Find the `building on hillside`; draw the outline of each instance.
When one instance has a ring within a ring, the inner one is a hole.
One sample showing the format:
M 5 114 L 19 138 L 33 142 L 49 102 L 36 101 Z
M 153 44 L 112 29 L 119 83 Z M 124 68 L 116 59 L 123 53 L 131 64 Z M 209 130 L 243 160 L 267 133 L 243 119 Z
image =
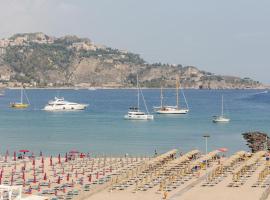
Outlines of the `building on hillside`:
M 76 51 L 83 50 L 89 50 L 96 51 L 96 48 L 93 44 L 84 42 L 76 42 L 72 44 L 71 47 L 72 48 L 78 50 Z

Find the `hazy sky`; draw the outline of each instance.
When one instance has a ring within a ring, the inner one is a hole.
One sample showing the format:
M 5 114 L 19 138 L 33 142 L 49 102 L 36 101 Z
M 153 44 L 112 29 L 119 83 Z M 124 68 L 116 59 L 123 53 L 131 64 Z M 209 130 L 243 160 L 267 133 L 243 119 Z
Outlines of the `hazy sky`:
M 211 0 L 87 0 L 0 0 L 0 38 L 6 37 L 19 32 L 43 32 L 50 35 L 60 36 L 70 34 L 87 37 L 97 43 L 141 54 L 144 59 L 149 62 L 161 62 L 174 64 L 193 65 L 205 70 L 220 74 L 229 75 L 248 76 L 266 83 L 270 83 L 270 0 L 229 0 L 223 1 Z

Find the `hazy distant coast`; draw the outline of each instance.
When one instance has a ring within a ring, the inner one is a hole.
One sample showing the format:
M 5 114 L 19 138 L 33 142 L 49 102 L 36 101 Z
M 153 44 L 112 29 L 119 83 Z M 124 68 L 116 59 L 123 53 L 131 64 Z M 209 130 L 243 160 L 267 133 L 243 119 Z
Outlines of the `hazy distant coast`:
M 75 36 L 67 36 L 59 38 L 46 35 L 42 33 L 29 33 L 25 34 L 16 34 L 9 38 L 0 40 L 0 87 L 14 88 L 24 86 L 28 88 L 62 88 L 60 89 L 69 88 L 132 88 L 136 86 L 136 75 L 139 74 L 140 83 L 141 87 L 150 88 L 158 88 L 161 86 L 169 88 L 175 87 L 176 75 L 180 77 L 181 87 L 192 89 L 264 89 L 269 87 L 247 77 L 243 78 L 232 76 L 226 76 L 218 75 L 200 70 L 193 66 L 183 66 L 180 64 L 170 64 L 154 63 L 150 64 L 145 61 L 137 54 L 131 53 L 127 51 L 115 49 L 93 43 L 90 39 L 83 38 L 79 38 Z

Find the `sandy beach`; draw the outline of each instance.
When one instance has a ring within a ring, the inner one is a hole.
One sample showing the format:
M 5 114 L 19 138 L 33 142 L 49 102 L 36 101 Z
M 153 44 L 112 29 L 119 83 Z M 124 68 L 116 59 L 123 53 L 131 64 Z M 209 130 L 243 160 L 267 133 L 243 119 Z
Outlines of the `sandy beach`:
M 34 195 L 42 196 L 51 199 L 69 199 L 114 200 L 128 199 L 132 200 L 149 199 L 157 200 L 162 199 L 172 199 L 170 200 L 183 199 L 189 200 L 196 199 L 219 199 L 223 200 L 228 199 L 259 199 L 264 196 L 267 197 L 270 183 L 270 178 L 269 161 L 266 160 L 266 154 L 263 150 L 253 154 L 242 151 L 237 152 L 229 157 L 225 157 L 223 152 L 216 150 L 212 151 L 205 155 L 197 150 L 193 150 L 180 156 L 176 149 L 170 151 L 150 158 L 125 156 L 120 158 L 106 157 L 96 157 L 73 150 L 61 157 L 60 153 L 57 157 L 35 156 L 30 156 L 26 153 L 19 156 L 14 152 L 12 157 L 8 152 L 1 159 L 0 164 L 1 168 L 0 175 L 0 180 L 2 185 L 16 186 L 22 186 L 22 196 L 27 197 Z

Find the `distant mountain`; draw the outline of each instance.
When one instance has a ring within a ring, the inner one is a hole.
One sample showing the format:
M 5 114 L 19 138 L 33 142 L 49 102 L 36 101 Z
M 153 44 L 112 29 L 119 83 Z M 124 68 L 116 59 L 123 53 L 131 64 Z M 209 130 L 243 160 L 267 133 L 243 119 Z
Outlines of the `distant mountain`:
M 27 87 L 67 87 L 71 86 L 82 87 L 134 87 L 136 83 L 136 75 L 138 72 L 141 85 L 145 87 L 160 87 L 161 84 L 164 87 L 174 87 L 177 74 L 180 77 L 181 85 L 186 88 L 206 89 L 257 88 L 264 88 L 262 84 L 249 78 L 242 78 L 231 76 L 222 76 L 200 70 L 192 66 L 173 65 L 160 63 L 148 64 L 137 54 L 132 53 L 95 44 L 90 40 L 85 38 L 80 38 L 76 36 L 67 36 L 59 38 L 49 36 L 42 33 L 27 33 L 23 34 L 17 34 L 7 39 L 0 40 L 0 84 L 10 87 L 19 86 L 23 83 Z

